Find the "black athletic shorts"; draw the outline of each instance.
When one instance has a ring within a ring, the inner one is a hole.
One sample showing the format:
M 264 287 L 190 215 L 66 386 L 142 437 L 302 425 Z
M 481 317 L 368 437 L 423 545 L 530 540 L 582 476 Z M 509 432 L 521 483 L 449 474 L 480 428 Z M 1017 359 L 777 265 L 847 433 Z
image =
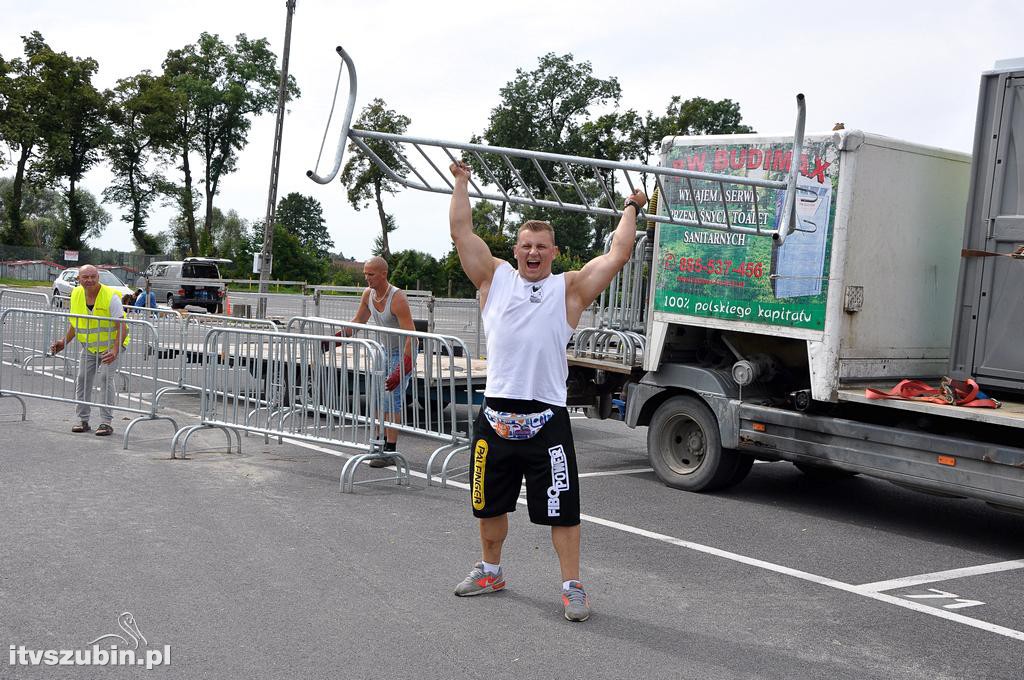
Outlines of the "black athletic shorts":
M 568 412 L 566 408 L 530 401 L 490 398 L 485 402 L 495 411 L 526 414 L 538 413 L 550 408 L 554 415 L 533 438 L 522 440 L 507 440 L 495 433 L 485 416 L 482 406 L 476 422 L 472 454 L 472 474 L 471 497 L 474 516 L 480 518 L 495 517 L 516 510 L 523 478 L 526 478 L 528 510 L 531 522 L 542 525 L 571 526 L 580 524 L 580 508 L 576 459 Z

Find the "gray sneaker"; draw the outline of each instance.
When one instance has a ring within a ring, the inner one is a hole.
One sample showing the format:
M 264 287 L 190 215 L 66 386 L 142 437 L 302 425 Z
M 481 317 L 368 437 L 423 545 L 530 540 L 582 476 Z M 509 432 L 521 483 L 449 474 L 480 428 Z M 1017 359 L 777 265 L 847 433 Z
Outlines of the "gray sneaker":
M 502 590 L 505 586 L 505 581 L 500 566 L 497 575 L 484 571 L 483 562 L 478 562 L 467 576 L 455 589 L 455 595 L 460 597 L 471 596 Z
M 562 591 L 563 610 L 565 618 L 570 621 L 579 622 L 586 621 L 589 617 L 591 612 L 589 604 L 589 599 L 584 590 L 582 584 L 578 581 L 571 581 L 568 588 L 564 588 Z
M 368 463 L 369 467 L 374 468 L 382 468 L 395 465 L 395 461 L 393 457 L 386 458 L 374 458 L 369 460 Z

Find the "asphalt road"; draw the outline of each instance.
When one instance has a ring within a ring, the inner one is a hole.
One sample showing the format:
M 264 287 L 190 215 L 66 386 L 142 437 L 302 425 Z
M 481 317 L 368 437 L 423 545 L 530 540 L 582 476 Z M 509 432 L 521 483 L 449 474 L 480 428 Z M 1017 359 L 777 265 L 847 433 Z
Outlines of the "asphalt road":
M 190 460 L 169 460 L 170 425 L 141 423 L 125 452 L 119 439 L 70 434 L 73 405 L 35 400 L 24 423 L 14 399 L 0 402 L 0 678 L 508 678 L 825 678 L 1024 679 L 1024 517 L 996 511 L 978 502 L 929 497 L 876 480 L 857 478 L 825 484 L 808 479 L 787 463 L 758 464 L 744 483 L 724 493 L 698 496 L 664 487 L 647 467 L 644 429 L 633 431 L 616 422 L 575 419 L 584 513 L 583 575 L 595 612 L 587 623 L 572 624 L 561 618 L 557 565 L 546 530 L 529 524 L 525 511 L 515 513 L 504 557 L 509 586 L 503 593 L 462 600 L 451 593 L 478 557 L 476 531 L 465 486 L 428 487 L 421 474 L 435 443 L 405 435 L 401 442 L 416 475 L 408 488 L 391 483 L 362 485 L 352 495 L 337 492 L 342 459 L 302 445 L 243 438 L 243 453 L 226 454 L 220 432 L 201 432 L 190 445 Z M 171 648 L 171 663 L 147 671 L 140 668 L 12 664 L 16 650 L 86 649 L 94 639 L 114 632 L 133 642 L 117 622 L 123 612 L 132 612 L 141 650 Z M 174 396 L 170 408 L 196 413 L 196 397 Z M 366 468 L 359 480 L 382 474 Z

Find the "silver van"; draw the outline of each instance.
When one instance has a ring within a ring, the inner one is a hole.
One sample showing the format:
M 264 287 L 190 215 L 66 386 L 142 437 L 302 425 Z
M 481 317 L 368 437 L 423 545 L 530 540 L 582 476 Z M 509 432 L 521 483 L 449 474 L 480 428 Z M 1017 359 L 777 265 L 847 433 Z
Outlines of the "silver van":
M 205 308 L 210 313 L 221 312 L 225 294 L 225 285 L 221 280 L 218 264 L 230 263 L 230 260 L 214 258 L 191 257 L 180 261 L 168 261 L 154 262 L 145 270 L 137 283 L 137 287 L 143 287 L 147 278 L 158 302 L 165 303 L 172 308 L 183 308 L 187 306 L 196 306 Z

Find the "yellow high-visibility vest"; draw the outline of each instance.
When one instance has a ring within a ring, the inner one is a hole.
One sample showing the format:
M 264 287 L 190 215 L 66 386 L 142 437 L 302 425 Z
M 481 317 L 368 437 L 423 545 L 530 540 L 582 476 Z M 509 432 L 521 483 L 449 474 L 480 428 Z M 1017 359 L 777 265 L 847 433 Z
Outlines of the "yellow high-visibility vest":
M 72 290 L 70 305 L 70 313 L 77 315 L 98 317 L 93 319 L 71 318 L 70 323 L 75 329 L 76 337 L 90 352 L 99 353 L 108 351 L 116 338 L 117 332 L 115 322 L 110 316 L 110 308 L 113 298 L 118 296 L 116 291 L 102 283 L 91 312 L 87 307 L 85 289 L 80 285 Z M 122 345 L 127 348 L 130 337 L 126 332 Z

